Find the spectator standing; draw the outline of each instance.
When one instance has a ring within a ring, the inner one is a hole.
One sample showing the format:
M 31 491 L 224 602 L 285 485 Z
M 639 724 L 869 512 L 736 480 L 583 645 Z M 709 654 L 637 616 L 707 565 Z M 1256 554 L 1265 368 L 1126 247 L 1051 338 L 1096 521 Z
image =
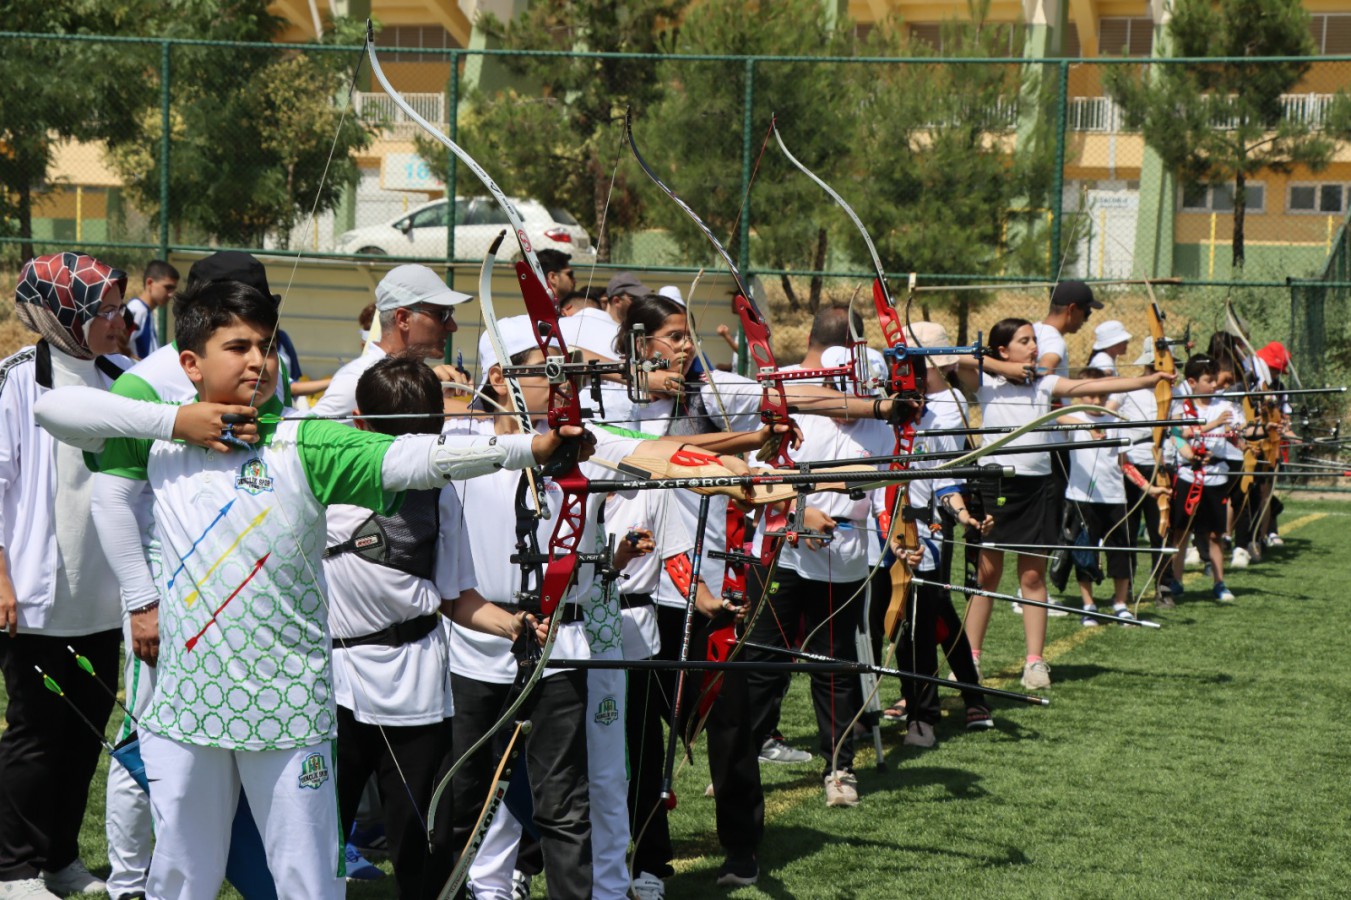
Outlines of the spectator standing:
M 135 322 L 129 333 L 132 355 L 138 359 L 144 359 L 160 346 L 154 312 L 167 303 L 176 290 L 180 276 L 175 267 L 163 260 L 155 259 L 146 265 L 143 276 L 143 285 L 140 295 L 127 302 L 127 311 Z

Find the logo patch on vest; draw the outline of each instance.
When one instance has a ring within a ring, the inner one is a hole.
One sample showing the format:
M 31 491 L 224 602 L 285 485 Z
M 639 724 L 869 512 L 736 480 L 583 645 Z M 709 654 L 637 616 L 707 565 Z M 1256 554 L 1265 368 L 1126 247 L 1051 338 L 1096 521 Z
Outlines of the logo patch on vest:
M 597 724 L 608 726 L 614 723 L 618 719 L 619 715 L 616 700 L 612 697 L 607 696 L 599 703 L 594 720 Z
M 312 753 L 303 760 L 301 766 L 301 772 L 298 781 L 300 787 L 318 790 L 329 778 L 329 773 L 324 756 L 319 753 Z
M 274 481 L 269 475 L 266 463 L 257 457 L 253 457 L 244 463 L 235 482 L 237 489 L 241 489 L 255 496 L 265 492 L 272 492 Z

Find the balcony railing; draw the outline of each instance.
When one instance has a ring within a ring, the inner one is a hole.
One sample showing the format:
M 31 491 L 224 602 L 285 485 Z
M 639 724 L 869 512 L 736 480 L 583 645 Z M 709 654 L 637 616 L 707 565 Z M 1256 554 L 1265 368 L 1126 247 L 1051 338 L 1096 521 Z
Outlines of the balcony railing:
M 398 108 L 388 94 L 381 92 L 356 92 L 354 96 L 354 112 L 364 121 L 376 125 L 397 136 L 409 136 L 417 130 L 417 126 L 402 109 Z M 418 114 L 444 131 L 447 125 L 445 93 L 403 93 L 403 97 Z
M 1108 97 L 1071 97 L 1068 113 L 1070 131 L 1100 133 L 1121 133 L 1130 130 L 1125 127 L 1124 114 L 1120 106 Z M 1333 94 L 1282 94 L 1281 101 L 1284 119 L 1318 128 L 1322 126 L 1334 98 Z M 1228 130 L 1236 127 L 1236 120 L 1220 117 L 1215 123 L 1216 128 Z

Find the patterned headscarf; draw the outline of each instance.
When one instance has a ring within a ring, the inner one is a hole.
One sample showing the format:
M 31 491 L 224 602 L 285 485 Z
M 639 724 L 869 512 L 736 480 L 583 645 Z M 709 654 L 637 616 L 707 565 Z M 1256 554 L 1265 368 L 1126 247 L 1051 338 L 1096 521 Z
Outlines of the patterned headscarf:
M 128 275 L 87 255 L 69 252 L 34 258 L 25 264 L 15 297 L 17 315 L 20 321 L 62 352 L 79 359 L 93 359 L 86 337 L 86 326 L 94 318 L 110 287 L 116 285 L 125 297 Z

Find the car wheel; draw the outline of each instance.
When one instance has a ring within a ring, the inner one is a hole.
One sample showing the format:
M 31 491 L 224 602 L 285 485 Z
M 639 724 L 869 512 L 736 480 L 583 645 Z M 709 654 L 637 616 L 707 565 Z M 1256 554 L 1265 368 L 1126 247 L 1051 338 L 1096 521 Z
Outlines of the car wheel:
M 360 248 L 357 252 L 358 255 L 365 255 L 382 256 L 387 255 L 385 250 L 377 246 L 368 246 Z

